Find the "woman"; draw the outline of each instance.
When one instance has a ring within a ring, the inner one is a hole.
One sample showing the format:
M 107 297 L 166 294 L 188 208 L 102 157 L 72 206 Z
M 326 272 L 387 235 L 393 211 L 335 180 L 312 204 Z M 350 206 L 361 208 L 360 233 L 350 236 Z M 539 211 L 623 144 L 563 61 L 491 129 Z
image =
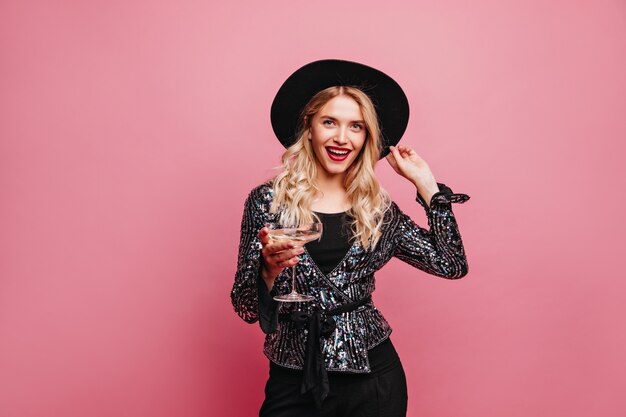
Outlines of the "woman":
M 271 117 L 275 133 L 287 150 L 282 157 L 283 169 L 276 177 L 252 190 L 245 203 L 237 270 L 231 296 L 235 311 L 249 324 L 258 321 L 266 336 L 264 352 L 270 361 L 270 376 L 266 386 L 266 397 L 260 411 L 260 416 L 405 416 L 407 407 L 406 382 L 401 363 L 390 339 L 391 327 L 373 304 L 374 272 L 396 257 L 430 274 L 451 279 L 462 278 L 468 271 L 466 257 L 451 203 L 468 201 L 469 195 L 453 193 L 445 184 L 437 183 L 426 162 L 412 149 L 404 145 L 395 146 L 406 129 L 409 113 L 408 101 L 400 86 L 387 75 L 369 66 L 343 60 L 322 60 L 305 65 L 288 78 L 278 92 L 272 106 Z M 426 209 L 430 229 L 421 228 L 404 214 L 379 185 L 374 173 L 375 162 L 385 156 L 393 170 L 416 186 L 418 202 Z M 302 248 L 270 240 L 267 222 L 300 223 L 323 222 L 322 240 L 311 242 Z M 297 291 L 316 297 L 313 301 L 304 303 L 278 303 L 273 296 L 291 291 L 290 268 L 296 264 Z

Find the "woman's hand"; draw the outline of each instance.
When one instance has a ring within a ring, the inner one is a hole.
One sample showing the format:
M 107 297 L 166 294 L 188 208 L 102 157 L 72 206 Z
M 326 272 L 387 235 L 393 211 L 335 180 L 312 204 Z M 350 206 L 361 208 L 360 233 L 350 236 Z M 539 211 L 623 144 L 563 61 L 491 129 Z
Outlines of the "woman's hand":
M 432 195 L 439 191 L 436 181 L 427 163 L 410 147 L 403 145 L 399 145 L 396 147 L 390 146 L 390 153 L 386 158 L 388 162 L 397 173 L 410 181 L 416 186 L 417 190 L 429 206 Z
M 272 289 L 276 277 L 281 273 L 283 269 L 297 264 L 300 260 L 298 256 L 304 252 L 303 247 L 295 247 L 291 242 L 274 242 L 269 235 L 269 228 L 263 226 L 258 235 L 263 247 L 262 251 L 263 261 L 262 276 L 266 283 L 268 290 Z

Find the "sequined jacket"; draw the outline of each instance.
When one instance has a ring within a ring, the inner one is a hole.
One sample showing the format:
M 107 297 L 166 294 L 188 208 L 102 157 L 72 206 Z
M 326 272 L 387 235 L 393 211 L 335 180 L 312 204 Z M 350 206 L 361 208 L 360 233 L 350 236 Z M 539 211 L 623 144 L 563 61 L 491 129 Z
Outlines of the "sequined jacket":
M 278 311 L 287 314 L 296 309 L 310 312 L 314 309 L 328 310 L 369 296 L 375 289 L 375 273 L 394 257 L 430 274 L 449 279 L 459 279 L 469 272 L 463 245 L 451 203 L 463 203 L 471 197 L 465 194 L 454 194 L 444 183 L 438 183 L 440 191 L 434 194 L 429 207 L 418 193 L 416 201 L 427 211 L 429 230 L 416 225 L 393 201 L 385 215 L 381 238 L 374 249 L 365 250 L 357 239 L 339 264 L 328 274 L 322 273 L 305 249 L 297 266 L 297 291 L 315 296 L 315 300 L 307 303 L 279 303 L 272 300 L 273 295 L 287 293 L 291 290 L 291 268 L 286 269 L 276 278 L 273 289 L 269 293 L 260 273 L 263 260 L 258 232 L 266 223 L 278 220 L 278 215 L 270 213 L 273 192 L 269 182 L 252 189 L 244 204 L 237 268 L 231 294 L 232 303 L 237 314 L 248 323 L 259 321 L 265 334 L 264 354 L 277 365 L 302 370 L 307 332 L 290 321 L 277 320 Z M 368 350 L 385 341 L 393 330 L 372 301 L 355 310 L 333 317 L 336 324 L 334 332 L 320 341 L 327 370 L 357 373 L 370 373 Z

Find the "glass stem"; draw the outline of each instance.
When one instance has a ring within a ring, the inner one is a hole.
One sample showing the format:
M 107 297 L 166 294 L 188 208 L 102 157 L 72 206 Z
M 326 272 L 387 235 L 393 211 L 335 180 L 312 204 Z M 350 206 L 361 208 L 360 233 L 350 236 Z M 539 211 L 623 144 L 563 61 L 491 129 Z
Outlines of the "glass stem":
M 296 267 L 294 264 L 292 267 L 292 289 L 291 294 L 297 294 L 296 287 Z

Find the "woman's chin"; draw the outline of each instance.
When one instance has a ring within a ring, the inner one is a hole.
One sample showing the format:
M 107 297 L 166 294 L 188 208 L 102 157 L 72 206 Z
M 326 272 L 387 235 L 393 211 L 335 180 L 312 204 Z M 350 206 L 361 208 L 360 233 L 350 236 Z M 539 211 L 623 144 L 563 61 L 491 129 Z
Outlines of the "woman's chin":
M 345 175 L 348 169 L 349 165 L 342 166 L 338 166 L 334 165 L 335 166 L 324 166 L 323 169 L 326 175 L 329 176 Z

